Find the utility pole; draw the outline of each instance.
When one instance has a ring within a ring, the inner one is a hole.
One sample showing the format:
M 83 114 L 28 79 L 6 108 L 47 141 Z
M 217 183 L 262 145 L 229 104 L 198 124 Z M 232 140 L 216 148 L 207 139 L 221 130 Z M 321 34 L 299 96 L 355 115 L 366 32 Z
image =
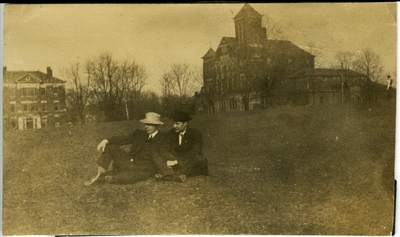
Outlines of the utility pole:
M 127 100 L 125 98 L 125 103 L 126 113 L 127 119 L 129 122 L 129 113 L 127 104 Z
M 344 93 L 343 89 L 344 89 L 343 72 L 343 61 L 341 64 L 341 70 L 342 68 L 341 73 L 341 104 L 345 103 L 344 102 Z

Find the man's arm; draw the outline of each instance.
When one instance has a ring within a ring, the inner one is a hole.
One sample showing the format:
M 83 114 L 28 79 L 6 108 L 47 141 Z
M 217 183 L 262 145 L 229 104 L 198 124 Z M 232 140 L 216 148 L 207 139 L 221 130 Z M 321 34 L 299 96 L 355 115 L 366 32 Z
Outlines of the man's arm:
M 166 161 L 176 160 L 176 156 L 175 158 L 172 153 L 173 148 L 171 135 L 173 135 L 169 132 L 165 133 L 162 133 L 162 138 L 159 144 L 159 145 L 158 149 L 160 154 L 163 156 Z
M 108 144 L 125 145 L 133 143 L 135 137 L 142 131 L 138 129 L 131 134 L 124 136 L 115 136 L 108 139 L 105 139 L 101 141 L 97 147 L 97 150 L 100 152 L 104 152 L 105 148 Z

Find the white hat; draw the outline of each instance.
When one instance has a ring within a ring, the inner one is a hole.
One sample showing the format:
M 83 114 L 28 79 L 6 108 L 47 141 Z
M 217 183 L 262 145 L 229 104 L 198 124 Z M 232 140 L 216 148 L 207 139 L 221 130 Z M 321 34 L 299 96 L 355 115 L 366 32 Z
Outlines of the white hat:
M 152 112 L 148 112 L 147 114 L 146 112 L 146 118 L 139 121 L 145 124 L 161 125 L 165 124 L 160 120 L 160 115 L 156 113 Z

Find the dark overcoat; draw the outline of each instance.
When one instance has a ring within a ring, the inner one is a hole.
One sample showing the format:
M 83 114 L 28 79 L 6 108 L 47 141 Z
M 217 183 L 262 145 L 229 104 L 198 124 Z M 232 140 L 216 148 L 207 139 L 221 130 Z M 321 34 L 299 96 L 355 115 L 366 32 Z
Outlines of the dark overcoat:
M 171 150 L 167 134 L 160 131 L 150 140 L 148 140 L 149 134 L 142 130 L 137 129 L 131 134 L 124 136 L 115 136 L 108 139 L 105 151 L 100 157 L 97 163 L 104 168 L 108 167 L 112 160 L 113 164 L 114 179 L 119 182 L 134 182 L 146 179 L 153 176 L 159 172 L 165 175 L 169 175 L 174 173 L 174 170 L 168 168 L 165 161 L 171 154 Z M 131 145 L 129 153 L 127 153 L 119 148 L 124 145 Z
M 143 130 L 137 129 L 132 133 L 125 136 L 115 136 L 108 139 L 108 145 L 117 145 L 121 146 L 126 145 L 131 145 L 130 150 L 128 153 L 133 159 L 141 159 L 142 156 L 151 153 L 156 153 L 160 155 L 165 155 L 170 152 L 168 141 L 165 133 L 158 131 L 157 135 L 153 138 L 149 144 L 148 138 L 149 134 L 148 134 Z
M 180 165 L 184 167 L 194 162 L 199 160 L 203 160 L 203 151 L 202 153 L 203 145 L 203 140 L 201 132 L 197 129 L 188 127 L 182 139 L 181 145 L 179 145 L 179 138 L 180 134 L 176 133 L 174 129 L 172 129 L 167 133 L 169 137 L 170 143 L 171 148 L 172 146 L 172 153 L 173 157 L 177 160 Z

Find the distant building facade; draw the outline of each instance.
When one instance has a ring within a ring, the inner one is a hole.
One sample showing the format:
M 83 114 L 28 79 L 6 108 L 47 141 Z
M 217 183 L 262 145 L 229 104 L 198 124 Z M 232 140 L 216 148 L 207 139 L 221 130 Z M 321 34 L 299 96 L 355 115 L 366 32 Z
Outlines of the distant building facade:
M 295 45 L 289 41 L 281 40 L 267 40 L 268 29 L 262 26 L 262 15 L 260 14 L 248 4 L 245 4 L 234 18 L 235 28 L 235 37 L 223 37 L 220 42 L 218 48 L 214 51 L 211 47 L 203 57 L 203 86 L 200 92 L 196 94 L 196 113 L 213 113 L 218 111 L 231 110 L 251 110 L 260 107 L 265 107 L 270 99 L 271 95 L 278 95 L 274 88 L 279 88 L 282 80 L 297 71 L 314 68 L 314 56 Z
M 66 113 L 66 104 L 65 81 L 53 77 L 52 71 L 51 67 L 47 67 L 47 73 L 43 73 L 39 71 L 7 71 L 7 67 L 3 67 L 3 123 L 5 127 L 12 127 L 19 130 L 32 129 L 38 129 L 47 126 L 57 126 L 64 122 Z
M 323 69 L 319 68 L 315 69 L 302 70 L 289 77 L 288 84 L 287 82 L 290 92 L 292 105 L 321 105 L 338 104 L 350 102 L 362 102 L 367 88 L 367 76 L 349 69 Z

